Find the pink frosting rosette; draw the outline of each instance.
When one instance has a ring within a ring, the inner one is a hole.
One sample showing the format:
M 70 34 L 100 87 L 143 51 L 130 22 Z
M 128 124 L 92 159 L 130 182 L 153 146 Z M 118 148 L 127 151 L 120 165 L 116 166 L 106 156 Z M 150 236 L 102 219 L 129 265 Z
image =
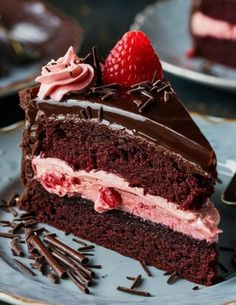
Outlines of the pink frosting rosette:
M 47 65 L 42 68 L 41 75 L 36 78 L 37 82 L 41 83 L 38 95 L 39 99 L 44 99 L 48 97 L 56 101 L 60 101 L 66 95 L 73 93 L 80 93 L 86 90 L 93 83 L 94 79 L 94 70 L 92 66 L 88 64 L 82 63 L 79 57 L 75 53 L 73 47 L 70 47 L 64 57 L 59 58 L 57 61 L 51 60 Z

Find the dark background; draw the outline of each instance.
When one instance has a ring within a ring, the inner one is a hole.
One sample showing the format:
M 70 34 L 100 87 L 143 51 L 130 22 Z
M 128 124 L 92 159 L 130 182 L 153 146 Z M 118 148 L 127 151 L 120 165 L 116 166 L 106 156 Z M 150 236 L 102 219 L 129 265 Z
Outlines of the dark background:
M 107 0 L 49 0 L 49 2 L 62 9 L 65 13 L 76 17 L 84 29 L 84 42 L 80 54 L 84 56 L 92 46 L 97 45 L 99 49 L 100 55 L 105 56 L 124 32 L 128 30 L 133 21 L 135 15 L 147 5 L 156 1 L 146 0 L 138 0 L 134 1 L 122 0 L 117 1 Z M 189 110 L 217 116 L 236 118 L 236 93 L 224 91 L 219 89 L 209 87 L 166 74 L 166 77 L 170 79 L 177 93 Z M 0 126 L 7 125 L 23 118 L 23 112 L 16 106 L 18 103 L 18 96 L 16 95 L 0 100 L 2 106 L 0 112 Z

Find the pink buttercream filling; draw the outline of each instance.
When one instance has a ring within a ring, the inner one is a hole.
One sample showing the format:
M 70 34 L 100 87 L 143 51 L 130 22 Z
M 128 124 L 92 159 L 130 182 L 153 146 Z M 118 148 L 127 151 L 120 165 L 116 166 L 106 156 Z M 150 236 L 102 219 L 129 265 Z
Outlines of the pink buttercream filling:
M 204 14 L 200 12 L 196 12 L 192 17 L 191 22 L 191 28 L 194 35 L 202 37 L 207 37 L 205 36 L 213 37 L 219 39 L 232 40 L 236 40 L 236 24 L 234 24 L 221 20 L 214 19 L 205 15 Z
M 41 83 L 38 95 L 39 99 L 44 99 L 48 97 L 56 101 L 60 101 L 64 96 L 70 93 L 81 93 L 90 86 L 94 79 L 94 70 L 92 66 L 88 64 L 81 63 L 80 59 L 75 53 L 73 47 L 70 47 L 67 52 L 65 56 L 60 58 L 56 61 L 54 60 L 50 61 L 47 65 L 42 68 L 41 75 L 36 78 L 37 82 Z
M 97 212 L 101 213 L 114 208 L 130 213 L 155 223 L 160 223 L 175 230 L 191 236 L 196 239 L 205 240 L 212 242 L 216 241 L 221 230 L 217 227 L 220 219 L 218 211 L 210 201 L 198 211 L 185 211 L 178 209 L 177 205 L 159 196 L 144 194 L 142 188 L 134 187 L 130 187 L 127 181 L 117 175 L 103 171 L 93 171 L 87 172 L 83 170 L 75 171 L 65 162 L 56 158 L 44 158 L 37 156 L 32 161 L 32 165 L 35 173 L 35 177 L 48 192 L 62 196 L 74 196 L 78 195 L 95 203 L 94 207 Z

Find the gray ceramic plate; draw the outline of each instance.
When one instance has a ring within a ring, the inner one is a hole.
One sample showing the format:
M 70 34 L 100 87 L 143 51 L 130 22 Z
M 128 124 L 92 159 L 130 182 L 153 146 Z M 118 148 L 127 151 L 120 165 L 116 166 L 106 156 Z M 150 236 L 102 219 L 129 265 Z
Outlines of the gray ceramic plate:
M 166 284 L 167 277 L 163 275 L 163 271 L 150 267 L 153 277 L 147 277 L 137 261 L 120 255 L 97 245 L 95 249 L 94 263 L 102 264 L 102 269 L 97 272 L 98 276 L 97 283 L 91 290 L 91 295 L 83 295 L 69 280 L 65 280 L 59 285 L 52 284 L 44 277 L 40 275 L 33 277 L 24 274 L 14 263 L 8 240 L 0 238 L 0 289 L 0 299 L 15 304 L 68 304 L 73 305 L 84 304 L 104 305 L 117 304 L 158 304 L 189 305 L 206 304 L 206 300 L 209 305 L 225 303 L 236 299 L 236 277 L 211 287 L 202 287 L 197 291 L 192 290 L 195 284 L 182 279 L 171 285 Z M 235 149 L 236 145 L 236 122 L 228 121 L 221 119 L 192 115 L 215 148 L 219 161 L 218 165 L 219 175 L 223 182 L 222 184 L 217 184 L 213 199 L 220 211 L 222 219 L 221 226 L 225 232 L 220 238 L 220 245 L 236 246 L 236 211 L 234 207 L 224 205 L 220 199 L 220 195 L 236 169 Z M 19 146 L 22 130 L 19 123 L 7 128 L 0 130 L 0 198 L 7 198 L 12 191 L 20 191 L 21 187 L 19 182 L 20 160 L 21 154 Z M 128 286 L 130 282 L 126 279 L 127 275 L 133 276 L 142 273 L 145 278 L 141 288 L 151 292 L 152 297 L 146 298 L 129 295 L 115 290 L 118 285 Z M 230 262 L 232 253 L 222 252 L 219 259 L 230 271 L 223 276 L 228 276 L 236 272 Z M 79 246 L 72 241 L 71 235 L 67 236 L 51 227 L 49 231 L 55 231 L 59 237 L 74 247 Z M 8 219 L 8 215 L 0 210 L 0 219 Z M 19 258 L 24 264 L 29 264 L 29 259 Z M 8 228 L 0 228 L 1 232 Z
M 147 33 L 160 57 L 164 70 L 175 75 L 209 85 L 231 90 L 236 90 L 236 69 L 233 69 L 216 64 L 211 64 L 208 68 L 208 63 L 204 60 L 200 58 L 188 59 L 185 54 L 191 47 L 191 39 L 188 30 L 188 24 L 191 1 L 189 0 L 160 0 L 155 4 L 148 6 L 142 12 L 137 15 L 131 28 L 134 29 L 141 30 Z

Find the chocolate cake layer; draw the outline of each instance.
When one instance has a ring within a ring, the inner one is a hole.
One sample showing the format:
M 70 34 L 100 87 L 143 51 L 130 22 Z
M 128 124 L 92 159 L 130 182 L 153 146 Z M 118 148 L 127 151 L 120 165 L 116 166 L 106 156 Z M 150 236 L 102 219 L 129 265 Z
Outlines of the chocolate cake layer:
M 234 0 L 194 0 L 192 1 L 193 5 L 192 7 L 193 11 L 200 11 L 204 14 L 212 18 L 225 21 L 236 24 L 236 17 L 235 13 L 236 9 L 236 1 Z
M 218 39 L 210 37 L 196 37 L 195 35 L 194 40 L 194 46 L 196 51 L 196 55 L 203 57 L 211 61 L 219 63 L 227 66 L 236 68 L 236 59 L 235 55 L 234 50 L 236 50 L 236 41 L 233 41 Z
M 147 263 L 156 267 L 170 272 L 177 271 L 180 276 L 194 282 L 201 284 L 210 285 L 216 277 L 216 264 L 217 256 L 215 244 L 210 244 L 204 241 L 197 240 L 178 232 L 172 230 L 162 225 L 153 223 L 123 212 L 115 210 L 100 214 L 95 211 L 92 202 L 79 198 L 70 198 L 66 197 L 62 198 L 58 196 L 50 194 L 42 188 L 40 184 L 36 181 L 32 181 L 25 190 L 19 203 L 19 208 L 29 211 L 34 210 L 38 221 L 50 224 L 60 229 L 96 243 L 125 255 Z
M 54 157 L 65 161 L 76 170 L 81 169 L 88 171 L 94 169 L 114 173 L 119 175 L 128 181 L 131 186 L 143 187 L 145 193 L 163 197 L 169 201 L 177 204 L 183 209 L 200 208 L 213 191 L 214 180 L 208 176 L 202 175 L 194 165 L 182 159 L 179 155 L 169 151 L 164 146 L 155 144 L 143 138 L 134 135 L 123 129 L 112 129 L 104 124 L 89 120 L 81 120 L 78 110 L 74 109 L 60 119 L 54 115 L 49 116 L 40 111 L 36 118 L 37 109 L 33 103 L 27 104 L 25 98 L 28 91 L 22 92 L 21 105 L 26 111 L 29 122 L 29 126 L 24 131 L 23 147 L 22 180 L 25 185 L 29 183 L 33 175 L 31 164 L 32 157 L 41 153 L 46 157 Z M 71 110 L 71 106 L 66 108 Z M 34 112 L 33 116 L 30 112 Z

